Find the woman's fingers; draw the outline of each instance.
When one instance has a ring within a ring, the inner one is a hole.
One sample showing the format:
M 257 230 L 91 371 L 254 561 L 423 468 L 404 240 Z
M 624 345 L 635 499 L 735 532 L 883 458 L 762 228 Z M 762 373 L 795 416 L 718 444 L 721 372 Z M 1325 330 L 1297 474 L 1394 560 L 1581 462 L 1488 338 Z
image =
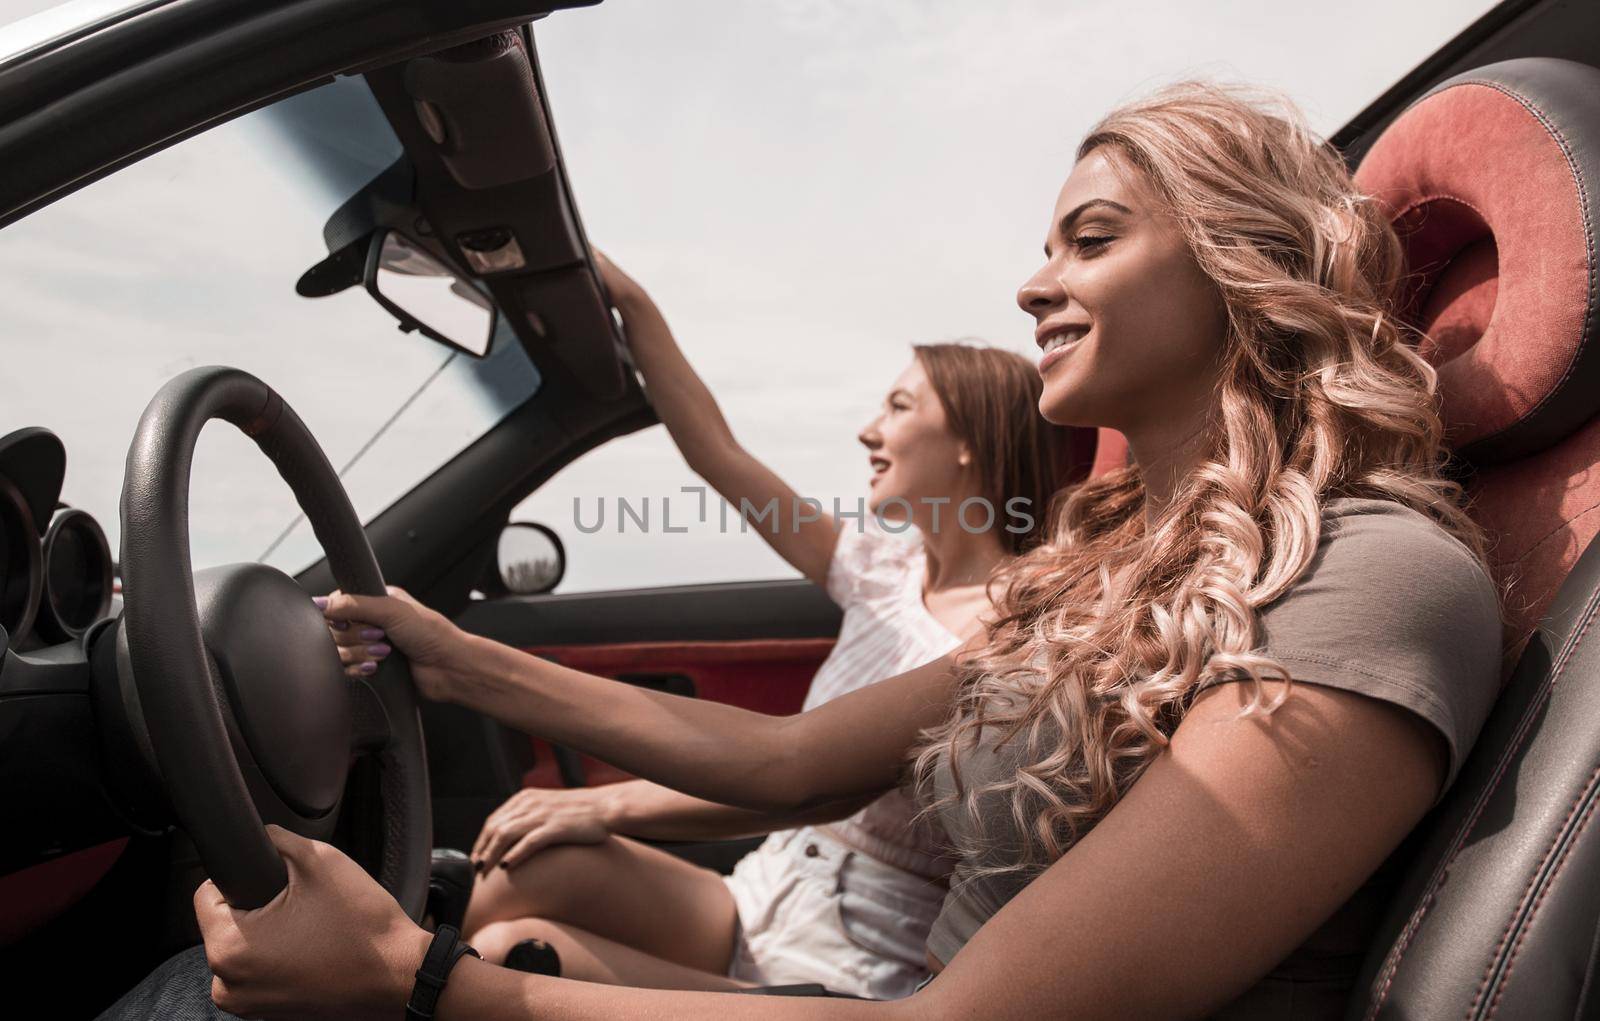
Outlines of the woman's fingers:
M 513 819 L 496 826 L 479 857 L 480 867 L 486 871 L 500 862 L 505 852 L 529 830 L 529 826 L 520 819 Z
M 347 627 L 340 629 L 332 627 L 334 622 L 329 622 L 330 635 L 337 644 L 344 646 L 357 646 L 371 644 L 386 640 L 386 633 L 382 628 L 359 622 L 343 622 Z
M 486 818 L 474 843 L 469 856 L 476 868 L 485 869 L 493 865 L 494 861 L 486 861 L 490 847 L 499 841 L 502 850 L 531 829 L 545 824 L 545 813 L 540 810 L 546 793 L 540 789 L 526 788 L 512 795 Z
M 491 825 L 486 821 L 475 840 L 469 855 L 471 861 L 475 870 L 481 870 L 481 860 L 483 850 L 487 843 Z
M 470 856 L 475 868 L 482 872 L 487 866 L 483 863 L 490 845 L 499 829 L 500 821 L 492 814 L 485 822 L 475 842 Z
M 483 855 L 491 839 L 502 823 L 514 813 L 520 798 L 520 793 L 512 795 L 486 818 L 475 841 L 469 856 L 477 868 L 480 864 Z
M 513 845 L 503 856 L 500 861 L 501 867 L 508 870 L 519 866 L 533 855 L 553 844 L 563 842 L 558 838 L 562 835 L 556 827 L 547 825 L 536 828 L 525 835 Z
M 354 670 L 362 674 L 370 674 L 375 672 L 378 664 L 389 656 L 394 651 L 388 643 L 379 641 L 368 644 L 352 645 L 336 644 L 336 649 L 343 665 L 348 673 Z
M 386 641 L 377 641 L 347 644 L 338 642 L 336 646 L 342 660 L 346 663 L 356 663 L 369 660 L 377 661 L 383 659 L 392 653 L 393 649 Z
M 387 628 L 402 615 L 410 611 L 402 591 L 394 588 L 391 596 L 356 596 L 337 590 L 324 597 L 315 597 L 314 601 L 331 623 L 348 622 L 352 625 L 382 628 Z
M 329 632 L 335 644 L 346 675 L 355 678 L 370 676 L 376 672 L 379 663 L 394 651 L 386 639 L 386 633 L 383 628 L 350 616 L 335 616 L 357 600 L 365 600 L 367 597 L 350 597 L 336 590 L 325 597 L 315 597 L 314 602 L 323 612 L 328 621 Z

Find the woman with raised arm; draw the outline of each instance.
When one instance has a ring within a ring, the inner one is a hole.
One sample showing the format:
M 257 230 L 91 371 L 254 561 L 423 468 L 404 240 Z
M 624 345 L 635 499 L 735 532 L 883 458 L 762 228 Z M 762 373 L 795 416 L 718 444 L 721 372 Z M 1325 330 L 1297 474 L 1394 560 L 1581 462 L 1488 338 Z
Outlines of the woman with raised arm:
M 1358 194 L 1339 155 L 1310 135 L 1292 110 L 1215 86 L 1189 84 L 1115 111 L 1089 135 L 1049 217 L 1044 266 L 1020 288 L 1018 302 L 1036 323 L 1045 416 L 1056 422 L 1115 427 L 1127 435 L 1134 464 L 1075 489 L 1044 544 L 1011 564 L 995 620 L 961 652 L 786 719 L 650 693 L 554 666 L 469 636 L 404 596 L 332 599 L 330 618 L 377 622 L 409 656 L 421 687 L 703 797 L 757 809 L 794 809 L 879 793 L 907 778 L 952 837 L 957 875 L 927 943 L 935 978 L 911 997 L 886 1003 L 620 988 L 521 974 L 464 958 L 448 976 L 437 1017 L 450 1019 L 702 1018 L 1337 1018 L 1389 891 L 1382 864 L 1454 779 L 1499 689 L 1499 605 L 1458 486 L 1446 478 L 1433 374 L 1390 313 L 1401 265 L 1397 240 L 1377 205 Z M 405 1000 L 430 940 L 361 869 L 331 847 L 274 830 L 289 863 L 289 888 L 259 911 L 233 910 L 209 884 L 195 896 L 219 1004 L 254 1017 L 391 1016 Z M 169 964 L 173 984 L 203 975 L 192 956 Z M 330 960 L 304 946 L 338 945 Z
M 904 794 L 891 790 L 865 804 L 806 810 L 754 811 L 722 805 L 641 780 L 593 788 L 522 790 L 489 816 L 471 854 L 480 872 L 462 929 L 486 960 L 528 968 L 538 953 L 569 977 L 631 985 L 709 989 L 811 982 L 878 1000 L 908 995 L 926 973 L 923 947 L 944 896 L 949 868 L 936 835 Z M 871 468 L 868 500 L 839 518 L 800 504 L 796 492 L 736 440 L 711 393 L 689 364 L 648 293 L 601 254 L 601 274 L 625 324 L 629 347 L 658 415 L 689 465 L 733 507 L 775 508 L 751 528 L 845 610 L 838 640 L 807 691 L 806 708 L 939 657 L 979 631 L 979 615 L 990 608 L 985 582 L 999 564 L 1036 543 L 1051 497 L 1086 459 L 1093 432 L 1052 426 L 1038 414 L 1041 381 L 1031 362 L 1009 351 L 950 343 L 915 346 L 912 362 L 892 383 L 875 418 L 858 434 Z M 710 840 L 772 833 L 727 879 L 637 840 Z

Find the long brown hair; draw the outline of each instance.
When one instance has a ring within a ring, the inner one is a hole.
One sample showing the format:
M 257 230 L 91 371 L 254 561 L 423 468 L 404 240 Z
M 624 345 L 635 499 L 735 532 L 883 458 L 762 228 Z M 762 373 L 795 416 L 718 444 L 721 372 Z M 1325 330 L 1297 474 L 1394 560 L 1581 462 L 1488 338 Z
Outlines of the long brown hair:
M 1013 352 L 966 343 L 915 344 L 913 349 L 943 407 L 951 432 L 971 447 L 980 477 L 980 494 L 994 510 L 997 531 L 1010 554 L 1022 553 L 1042 540 L 1056 494 L 1087 475 L 1093 452 L 1094 430 L 1056 426 L 1046 421 L 1037 409 L 1043 384 L 1034 363 Z M 1033 527 L 1026 531 L 1007 530 L 1005 524 L 1023 520 L 1007 514 L 1014 506 L 1033 519 Z

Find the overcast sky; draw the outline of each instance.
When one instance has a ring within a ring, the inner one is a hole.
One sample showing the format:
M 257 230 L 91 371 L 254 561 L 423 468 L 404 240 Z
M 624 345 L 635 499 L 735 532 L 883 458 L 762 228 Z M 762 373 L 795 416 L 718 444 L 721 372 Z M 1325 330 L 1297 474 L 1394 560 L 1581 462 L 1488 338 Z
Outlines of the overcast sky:
M 588 234 L 653 293 L 744 443 L 807 495 L 852 500 L 866 490 L 867 462 L 854 437 L 917 342 L 972 337 L 1027 351 L 1032 323 L 1013 303 L 1016 286 L 1035 269 L 1050 207 L 1083 131 L 1114 104 L 1181 77 L 1222 76 L 1280 88 L 1302 103 L 1316 129 L 1330 133 L 1490 5 L 1482 0 L 1349 0 L 1343 3 L 990 0 L 984 3 L 899 0 L 608 0 L 599 7 L 556 13 L 534 29 L 557 128 Z M 164 266 L 157 231 L 181 228 L 188 191 L 169 186 L 199 139 L 123 172 L 0 234 L 0 352 L 9 368 L 85 359 L 73 346 L 96 336 L 104 359 L 189 343 L 184 328 L 223 338 L 244 328 L 226 290 L 249 269 L 241 238 L 285 227 L 273 202 L 290 200 L 264 161 L 233 183 L 258 196 L 249 209 L 228 210 L 227 274 L 197 258 Z M 714 520 L 683 535 L 660 532 L 660 501 L 673 495 L 675 525 L 696 507 L 678 488 L 695 482 L 659 428 L 614 442 L 571 466 L 525 504 L 518 516 L 551 524 L 566 538 L 571 562 L 563 591 L 793 575 L 754 535 L 718 535 Z M 361 294 L 280 324 L 295 340 L 270 357 L 255 344 L 243 359 L 293 400 L 338 464 L 443 355 L 419 342 L 404 348 Z M 121 460 L 138 410 L 160 380 L 143 372 L 197 364 L 194 357 L 165 356 L 133 379 L 102 365 L 125 393 L 62 410 L 57 394 L 38 392 L 0 410 L 0 430 L 35 422 L 59 428 L 69 443 L 68 497 L 98 513 L 113 532 Z M 196 513 L 196 542 L 255 555 L 293 510 L 243 440 L 209 440 L 213 482 L 237 461 L 266 495 L 249 512 Z M 34 278 L 67 224 L 100 235 L 87 262 L 57 252 L 58 271 L 114 271 L 127 294 L 139 291 L 138 273 L 161 271 L 173 297 L 139 325 L 91 289 L 56 295 Z M 335 318 L 381 333 L 383 357 L 325 369 Z M 317 254 L 319 218 L 309 216 L 271 266 L 271 286 L 282 289 Z M 615 534 L 615 500 L 653 500 L 653 534 Z M 388 500 L 413 466 L 392 449 L 363 470 L 394 476 L 374 489 Z M 607 528 L 586 536 L 574 526 L 574 498 L 582 498 L 585 523 L 608 501 Z M 0 24 L 51 6 L 34 0 L 0 0 Z M 214 143 L 239 151 L 270 144 L 244 126 Z
M 1246 80 L 1284 90 L 1302 104 L 1316 129 L 1329 134 L 1491 5 L 1480 0 L 1355 0 L 1339 3 L 998 0 L 982 3 L 899 0 L 675 0 L 609 0 L 598 8 L 553 15 L 535 30 L 561 142 L 590 237 L 650 289 L 744 442 L 808 496 L 854 498 L 864 492 L 869 468 L 855 436 L 917 342 L 970 336 L 1028 352 L 1033 322 L 1014 305 L 1015 288 L 1036 268 L 1049 213 L 1080 137 L 1111 106 L 1171 80 L 1202 75 Z M 593 494 L 662 497 L 693 481 L 659 428 L 588 455 L 551 482 L 523 508 L 571 538 L 568 589 L 792 574 L 753 534 L 615 535 L 613 518 L 596 536 L 575 535 L 570 501 L 583 495 L 585 524 L 593 523 Z

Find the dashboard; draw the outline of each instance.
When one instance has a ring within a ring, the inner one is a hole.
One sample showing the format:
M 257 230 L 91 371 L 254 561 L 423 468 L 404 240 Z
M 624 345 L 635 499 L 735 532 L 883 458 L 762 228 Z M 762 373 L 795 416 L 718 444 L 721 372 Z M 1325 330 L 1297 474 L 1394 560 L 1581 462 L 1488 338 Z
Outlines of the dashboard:
M 44 428 L 25 428 L 0 437 L 0 627 L 5 631 L 0 646 L 23 650 L 75 642 L 111 611 L 114 583 L 114 563 L 104 531 L 90 513 L 61 505 L 59 499 L 65 472 L 65 450 L 59 438 Z

